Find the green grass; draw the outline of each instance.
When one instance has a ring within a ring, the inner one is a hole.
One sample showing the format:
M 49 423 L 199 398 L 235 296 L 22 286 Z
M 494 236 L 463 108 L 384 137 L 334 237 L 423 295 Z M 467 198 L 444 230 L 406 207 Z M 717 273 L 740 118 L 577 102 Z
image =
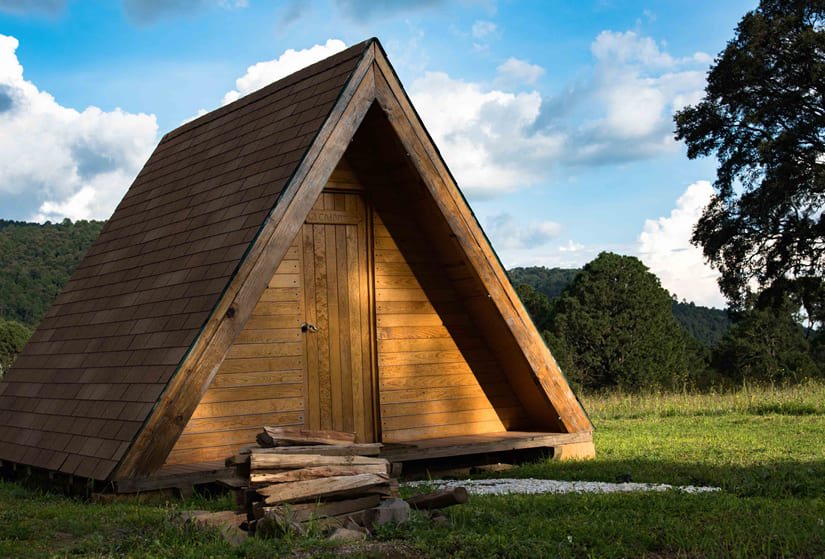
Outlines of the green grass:
M 613 481 L 629 476 L 633 481 L 722 487 L 721 493 L 694 495 L 679 492 L 595 495 L 473 496 L 468 504 L 445 510 L 452 526 L 434 528 L 422 514 L 415 514 L 409 523 L 381 528 L 372 543 L 351 548 L 352 556 L 531 557 L 825 557 L 825 385 L 813 382 L 793 388 L 745 387 L 733 392 L 710 394 L 601 395 L 582 398 L 596 427 L 596 460 L 560 463 L 545 461 L 521 466 L 502 475 L 571 480 Z M 13 483 L 0 483 L 0 557 L 102 556 L 191 557 L 215 556 L 260 557 L 300 554 L 334 557 L 343 551 L 317 536 L 286 541 L 249 541 L 239 548 L 228 547 L 213 530 L 182 528 L 172 521 L 175 510 L 187 508 L 230 509 L 228 498 L 165 502 L 99 505 L 28 490 Z

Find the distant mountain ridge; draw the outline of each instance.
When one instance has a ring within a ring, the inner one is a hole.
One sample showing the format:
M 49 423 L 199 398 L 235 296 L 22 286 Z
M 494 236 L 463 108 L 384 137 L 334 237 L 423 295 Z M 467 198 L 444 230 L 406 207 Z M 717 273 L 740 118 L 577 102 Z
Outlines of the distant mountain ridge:
M 674 317 L 681 327 L 685 330 L 706 348 L 715 345 L 731 327 L 731 322 L 726 311 L 697 305 L 691 302 L 682 302 L 674 301 L 672 309 Z M 538 266 L 536 267 L 516 267 L 506 271 L 512 284 L 516 287 L 521 284 L 526 284 L 546 296 L 550 300 L 560 295 L 582 269 L 549 268 Z

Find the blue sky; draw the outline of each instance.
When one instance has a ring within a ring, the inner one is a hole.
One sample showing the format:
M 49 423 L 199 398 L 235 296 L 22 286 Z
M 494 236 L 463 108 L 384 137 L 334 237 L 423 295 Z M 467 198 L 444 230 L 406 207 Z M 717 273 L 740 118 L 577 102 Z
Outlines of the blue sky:
M 674 294 L 701 304 L 722 306 L 712 271 L 703 264 L 700 253 L 688 243 L 691 228 L 712 190 L 714 160 L 689 161 L 672 136 L 672 111 L 700 100 L 707 68 L 729 39 L 742 15 L 756 6 L 754 1 L 645 2 L 600 0 L 579 2 L 486 0 L 321 0 L 266 2 L 259 0 L 0 0 L 0 218 L 23 220 L 107 218 L 162 135 L 183 122 L 311 62 L 371 36 L 377 36 L 505 265 L 582 266 L 603 250 L 639 256 Z

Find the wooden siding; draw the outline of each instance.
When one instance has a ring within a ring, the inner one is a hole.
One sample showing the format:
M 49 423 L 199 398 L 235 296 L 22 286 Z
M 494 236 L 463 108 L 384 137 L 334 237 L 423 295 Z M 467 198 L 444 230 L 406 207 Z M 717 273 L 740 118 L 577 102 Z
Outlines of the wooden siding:
M 415 221 L 400 207 L 374 216 L 374 242 L 377 349 L 382 440 L 389 443 L 467 434 L 499 432 L 524 424 L 525 418 L 521 404 L 515 396 L 499 364 L 484 342 L 464 306 L 461 292 L 447 274 L 445 267 L 462 267 L 460 262 L 438 262 Z
M 292 244 L 230 350 L 166 461 L 169 465 L 222 459 L 255 442 L 255 436 L 265 425 L 302 425 L 304 421 L 304 388 L 306 364 L 304 344 L 300 326 L 303 321 L 304 307 L 301 274 L 301 237 Z

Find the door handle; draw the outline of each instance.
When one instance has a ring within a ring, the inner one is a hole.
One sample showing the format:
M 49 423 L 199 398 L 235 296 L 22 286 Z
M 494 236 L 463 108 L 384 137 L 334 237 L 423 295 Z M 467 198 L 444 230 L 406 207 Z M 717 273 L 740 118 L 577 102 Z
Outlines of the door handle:
M 305 333 L 308 332 L 312 333 L 313 332 L 318 332 L 319 330 L 320 329 L 313 325 L 306 322 L 303 322 L 301 326 L 301 331 Z

